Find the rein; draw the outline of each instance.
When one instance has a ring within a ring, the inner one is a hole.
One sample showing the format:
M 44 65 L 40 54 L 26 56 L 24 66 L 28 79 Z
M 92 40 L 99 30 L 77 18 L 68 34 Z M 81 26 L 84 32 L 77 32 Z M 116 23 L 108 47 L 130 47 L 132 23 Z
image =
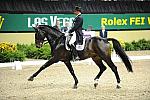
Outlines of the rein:
M 44 44 L 45 46 L 48 42 L 49 44 L 48 40 L 44 40 Z
M 57 45 L 59 41 L 64 35 L 61 31 L 58 30 L 53 27 L 45 25 L 41 25 L 41 26 L 50 28 L 52 30 L 59 31 L 61 34 L 58 35 L 56 34 L 55 33 L 56 37 L 55 39 L 50 41 L 51 43 Z M 48 43 L 48 40 L 47 39 L 43 41 L 43 43 L 44 45 Z M 51 36 L 51 33 L 47 32 L 47 34 Z
M 64 35 L 63 33 L 61 36 L 56 38 L 54 41 L 56 44 L 58 40 L 59 41 Z M 48 40 L 44 40 L 44 44 L 45 46 L 48 42 L 49 44 Z
M 64 35 L 63 33 L 59 38 L 58 36 L 54 42 L 57 43 L 58 43 L 58 42 Z

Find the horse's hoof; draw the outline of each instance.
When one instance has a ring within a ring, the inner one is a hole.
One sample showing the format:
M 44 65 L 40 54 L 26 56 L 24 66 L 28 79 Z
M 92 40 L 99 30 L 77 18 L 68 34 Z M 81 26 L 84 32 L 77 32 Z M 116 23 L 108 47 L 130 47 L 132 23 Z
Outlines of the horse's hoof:
M 34 79 L 35 78 L 32 77 L 28 78 L 28 81 L 33 81 Z
M 117 85 L 116 88 L 119 89 L 122 87 L 119 85 Z
M 94 83 L 94 84 L 95 90 L 98 85 L 98 83 Z
M 74 84 L 73 89 L 77 89 L 77 85 L 75 85 Z

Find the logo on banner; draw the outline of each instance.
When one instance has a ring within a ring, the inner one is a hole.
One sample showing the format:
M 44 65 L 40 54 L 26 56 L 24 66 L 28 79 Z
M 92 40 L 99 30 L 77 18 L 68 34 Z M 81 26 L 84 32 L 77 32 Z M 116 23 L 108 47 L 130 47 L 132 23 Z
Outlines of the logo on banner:
M 65 23 L 68 22 L 69 22 L 69 24 L 71 27 L 74 19 L 73 17 L 69 18 L 71 17 L 62 17 L 54 16 L 50 16 L 48 17 L 35 17 L 37 18 L 28 17 L 28 28 L 35 27 L 37 25 L 48 25 L 55 26 L 56 24 L 56 20 L 59 20 L 61 25 L 61 26 L 65 26 Z
M 2 26 L 2 25 L 4 21 L 4 19 L 1 15 L 0 18 L 0 30 Z

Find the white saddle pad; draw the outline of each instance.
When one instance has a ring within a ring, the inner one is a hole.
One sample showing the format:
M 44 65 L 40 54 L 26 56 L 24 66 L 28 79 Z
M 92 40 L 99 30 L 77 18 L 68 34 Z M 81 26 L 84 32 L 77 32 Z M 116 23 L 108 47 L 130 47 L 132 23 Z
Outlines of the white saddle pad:
M 85 42 L 86 38 L 83 39 L 83 44 L 81 45 L 76 45 L 76 50 L 80 51 L 84 50 L 85 44 Z
M 84 50 L 85 44 L 85 42 L 86 38 L 83 39 L 83 44 L 81 45 L 76 45 L 76 50 L 80 51 Z M 67 44 L 67 38 L 66 36 L 65 45 L 66 50 L 70 50 L 70 49 Z

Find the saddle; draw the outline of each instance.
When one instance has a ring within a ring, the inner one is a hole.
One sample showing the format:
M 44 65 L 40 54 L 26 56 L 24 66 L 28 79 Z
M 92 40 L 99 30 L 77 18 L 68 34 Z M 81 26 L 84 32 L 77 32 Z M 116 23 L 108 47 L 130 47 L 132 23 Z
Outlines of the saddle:
M 85 39 L 84 37 L 83 41 L 82 45 L 81 45 L 77 43 L 75 43 L 73 44 L 77 51 L 81 51 L 84 50 L 85 44 L 86 37 Z M 70 51 L 70 46 L 68 46 L 68 40 L 66 36 L 65 42 L 65 46 L 66 50 Z
M 65 41 L 65 46 L 66 50 L 70 51 L 71 52 L 72 58 L 73 61 L 80 60 L 79 51 L 80 51 L 84 50 L 85 44 L 85 39 L 83 39 L 83 43 L 78 43 L 78 41 L 76 41 L 76 33 L 75 32 L 71 34 L 65 33 L 65 38 L 66 36 Z

